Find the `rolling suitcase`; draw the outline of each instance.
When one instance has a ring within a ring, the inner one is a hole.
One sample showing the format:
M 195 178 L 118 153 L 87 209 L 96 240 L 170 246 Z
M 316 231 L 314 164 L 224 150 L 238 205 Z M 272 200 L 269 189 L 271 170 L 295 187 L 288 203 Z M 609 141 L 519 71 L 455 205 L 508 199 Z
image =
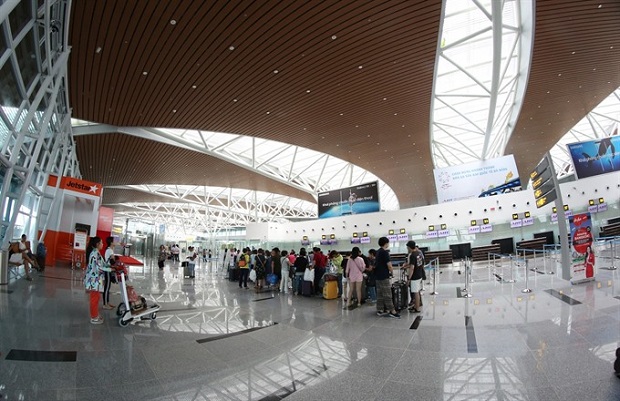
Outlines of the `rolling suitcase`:
M 228 273 L 228 277 L 229 281 L 231 281 L 235 282 L 239 280 L 239 276 L 238 269 L 234 268 L 229 268 Z
M 329 300 L 338 298 L 338 288 L 337 281 L 326 281 L 324 282 L 323 291 L 323 298 Z
M 313 282 L 304 280 L 302 284 L 302 295 L 304 296 L 308 296 L 308 297 L 313 295 Z
M 409 296 L 409 289 L 407 284 L 405 280 L 406 276 L 404 269 L 400 280 L 393 283 L 391 287 L 392 299 L 394 306 L 397 311 L 403 310 L 407 308 Z
M 183 261 L 181 265 L 182 265 L 183 269 L 183 276 L 185 277 L 194 278 L 195 276 L 195 265 L 190 263 L 186 261 Z

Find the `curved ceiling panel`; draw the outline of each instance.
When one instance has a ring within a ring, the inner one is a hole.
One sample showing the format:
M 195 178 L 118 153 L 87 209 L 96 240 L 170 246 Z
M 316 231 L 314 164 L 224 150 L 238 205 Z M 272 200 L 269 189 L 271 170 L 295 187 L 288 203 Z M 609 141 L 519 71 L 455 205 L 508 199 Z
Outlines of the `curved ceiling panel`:
M 175 185 L 180 184 L 242 188 L 285 195 L 315 203 L 313 196 L 307 193 L 219 159 L 199 152 L 137 137 L 118 133 L 105 134 L 81 135 L 75 137 L 77 153 L 83 179 L 101 183 L 106 187 L 122 185 L 165 184 Z
M 116 0 L 101 2 L 74 2 L 71 23 L 70 99 L 75 118 L 113 125 L 197 129 L 246 135 L 291 143 L 330 154 L 371 171 L 395 190 L 401 207 L 432 203 L 435 199 L 428 133 L 432 78 L 442 1 L 378 0 L 367 2 L 352 0 L 310 2 L 254 1 L 211 1 L 206 3 L 190 0 L 169 2 Z M 248 182 L 254 176 L 241 174 Z

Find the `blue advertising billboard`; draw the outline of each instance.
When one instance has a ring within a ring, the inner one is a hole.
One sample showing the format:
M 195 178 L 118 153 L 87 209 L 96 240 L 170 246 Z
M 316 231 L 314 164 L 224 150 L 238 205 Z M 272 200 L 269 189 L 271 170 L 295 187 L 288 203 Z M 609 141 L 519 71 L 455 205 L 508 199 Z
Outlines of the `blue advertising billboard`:
M 380 211 L 380 206 L 378 188 L 378 181 L 349 187 L 330 191 L 322 192 L 318 194 L 318 218 L 336 217 L 348 215 L 376 212 Z
M 567 145 L 569 153 L 571 157 L 576 177 L 578 179 L 599 175 L 616 171 L 620 171 L 620 136 L 616 135 Z

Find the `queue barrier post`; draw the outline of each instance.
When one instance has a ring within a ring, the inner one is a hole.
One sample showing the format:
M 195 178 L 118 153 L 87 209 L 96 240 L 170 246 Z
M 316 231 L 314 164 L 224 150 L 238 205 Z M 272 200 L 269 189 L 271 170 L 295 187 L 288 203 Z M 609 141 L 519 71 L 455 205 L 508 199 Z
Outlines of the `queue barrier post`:
M 439 268 L 438 258 L 436 258 L 430 262 L 431 266 L 434 264 L 433 275 L 433 290 L 430 295 L 438 295 L 437 289 L 438 275 L 437 277 L 438 266 Z

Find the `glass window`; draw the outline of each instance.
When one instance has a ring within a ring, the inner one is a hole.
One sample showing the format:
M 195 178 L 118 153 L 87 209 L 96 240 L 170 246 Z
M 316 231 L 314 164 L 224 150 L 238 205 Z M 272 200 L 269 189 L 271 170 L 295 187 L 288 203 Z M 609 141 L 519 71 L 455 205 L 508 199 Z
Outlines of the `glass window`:
M 31 0 L 21 0 L 9 15 L 9 20 L 12 34 L 13 38 L 17 37 L 19 33 L 33 17 L 32 13 Z
M 11 66 L 10 58 L 0 70 L 0 101 L 2 106 L 7 107 L 12 107 L 14 108 L 19 107 L 22 99 L 17 88 L 15 75 Z
M 38 73 L 38 69 L 35 45 L 34 40 L 34 35 L 32 31 L 30 31 L 19 44 L 16 49 L 16 56 L 25 88 L 29 88 Z

